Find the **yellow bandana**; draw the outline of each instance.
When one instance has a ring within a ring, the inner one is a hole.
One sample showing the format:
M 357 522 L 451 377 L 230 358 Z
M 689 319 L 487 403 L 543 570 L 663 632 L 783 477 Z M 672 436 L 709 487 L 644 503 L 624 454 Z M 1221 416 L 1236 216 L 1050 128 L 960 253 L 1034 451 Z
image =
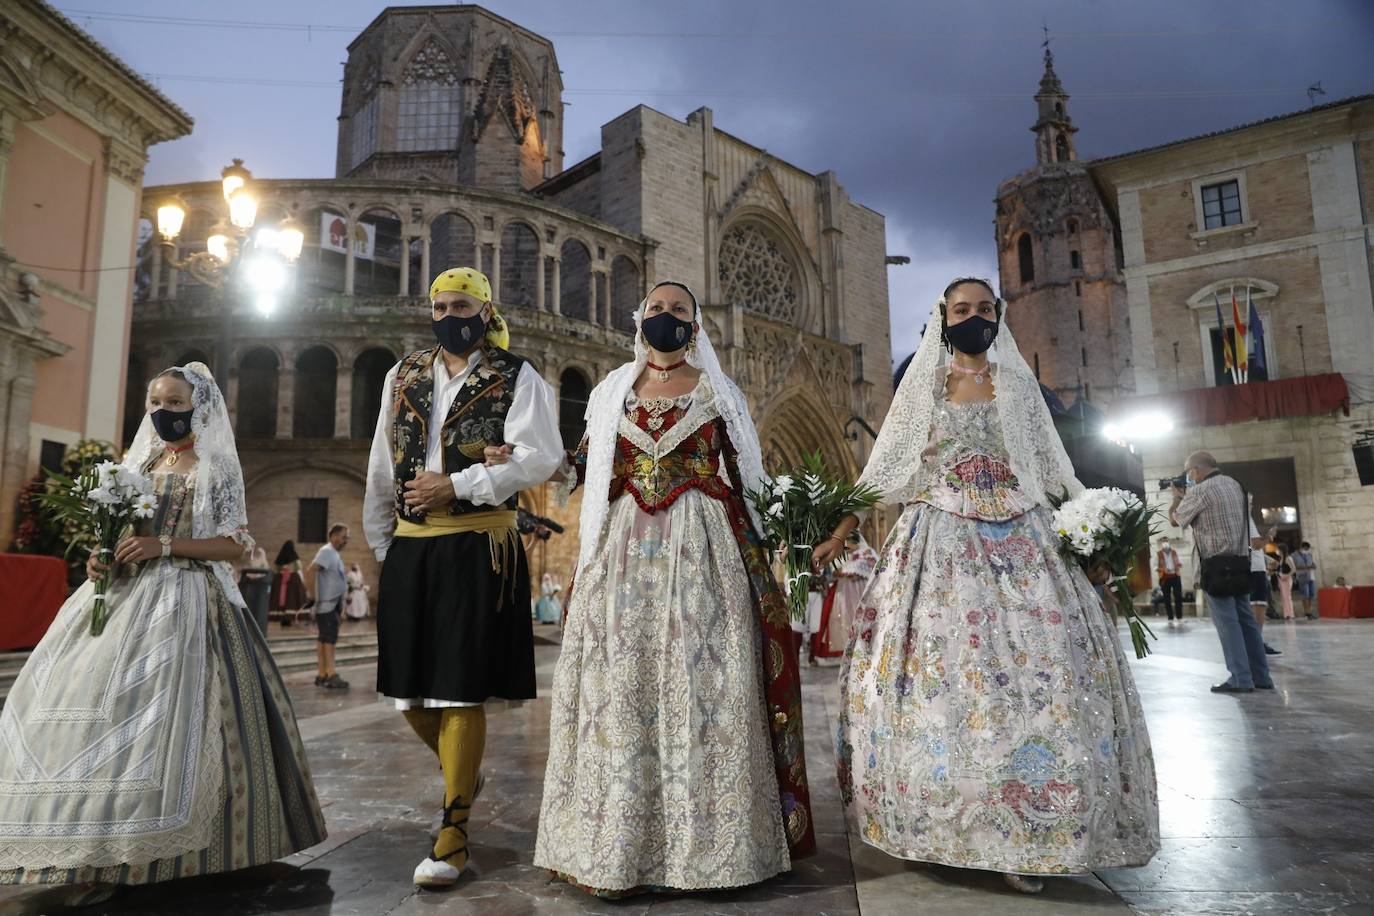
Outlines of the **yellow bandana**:
M 429 294 L 431 302 L 439 292 L 452 291 L 470 295 L 482 302 L 491 304 L 492 298 L 489 279 L 483 273 L 473 268 L 465 267 L 449 268 L 437 275 L 431 285 Z M 507 323 L 492 304 L 491 317 L 487 330 L 486 339 L 493 345 L 501 349 L 508 349 L 510 340 L 509 332 Z

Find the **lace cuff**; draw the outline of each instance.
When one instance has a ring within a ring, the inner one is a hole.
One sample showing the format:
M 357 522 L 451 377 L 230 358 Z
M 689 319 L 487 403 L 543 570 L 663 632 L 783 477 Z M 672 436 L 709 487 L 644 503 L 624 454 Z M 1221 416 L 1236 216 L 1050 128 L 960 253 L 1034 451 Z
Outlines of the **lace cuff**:
M 566 508 L 570 501 L 572 493 L 577 489 L 580 483 L 577 466 L 571 457 L 565 453 L 563 460 L 556 472 L 552 482 L 552 490 L 555 503 L 559 508 Z

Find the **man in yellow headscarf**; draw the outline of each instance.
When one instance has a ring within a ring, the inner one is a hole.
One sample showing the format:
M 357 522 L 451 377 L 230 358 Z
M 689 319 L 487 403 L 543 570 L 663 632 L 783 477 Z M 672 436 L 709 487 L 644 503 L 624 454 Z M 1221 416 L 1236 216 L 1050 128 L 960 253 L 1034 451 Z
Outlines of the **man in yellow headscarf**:
M 382 568 L 378 601 L 378 691 L 393 698 L 413 729 L 438 756 L 444 775 L 444 822 L 431 852 L 415 869 L 414 882 L 426 888 L 454 885 L 468 861 L 468 815 L 480 785 L 479 771 L 485 743 L 484 702 L 490 698 L 521 700 L 536 696 L 528 569 L 515 521 L 518 492 L 546 481 L 562 460 L 563 451 L 552 390 L 526 360 L 509 352 L 508 326 L 494 306 L 488 277 L 472 267 L 455 267 L 438 274 L 430 289 L 432 328 L 439 345 L 407 354 L 386 378 L 369 465 L 363 528 Z M 501 465 L 484 466 L 485 448 L 508 447 L 510 455 Z

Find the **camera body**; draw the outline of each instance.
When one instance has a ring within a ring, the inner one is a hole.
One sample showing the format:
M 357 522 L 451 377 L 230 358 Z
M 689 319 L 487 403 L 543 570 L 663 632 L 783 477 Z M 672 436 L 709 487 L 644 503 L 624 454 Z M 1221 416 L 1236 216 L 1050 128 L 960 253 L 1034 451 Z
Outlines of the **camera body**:
M 517 530 L 521 535 L 533 533 L 541 540 L 547 541 L 552 533 L 564 534 L 564 527 L 555 521 L 528 511 L 522 507 L 517 507 Z
M 1164 490 L 1168 489 L 1172 486 L 1176 486 L 1182 489 L 1186 489 L 1187 483 L 1187 474 L 1171 478 L 1160 479 L 1158 482 L 1158 490 Z

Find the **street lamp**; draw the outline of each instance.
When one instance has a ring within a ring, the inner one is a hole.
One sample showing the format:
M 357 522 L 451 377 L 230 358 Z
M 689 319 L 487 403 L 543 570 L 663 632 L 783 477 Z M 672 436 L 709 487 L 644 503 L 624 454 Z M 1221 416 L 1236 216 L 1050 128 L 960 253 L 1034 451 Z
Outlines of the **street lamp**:
M 188 272 L 196 281 L 214 288 L 222 288 L 231 273 L 237 272 L 256 294 L 258 307 L 266 313 L 271 311 L 287 280 L 287 266 L 295 264 L 302 250 L 304 234 L 295 220 L 287 218 L 275 230 L 263 227 L 254 238 L 252 231 L 257 219 L 258 201 L 251 188 L 251 175 L 239 158 L 223 169 L 221 186 L 228 218 L 218 222 L 207 237 L 205 250 L 192 252 L 184 259 L 176 258 L 175 243 L 184 225 L 187 209 L 185 201 L 175 195 L 157 207 L 157 221 L 166 263 L 172 268 Z

